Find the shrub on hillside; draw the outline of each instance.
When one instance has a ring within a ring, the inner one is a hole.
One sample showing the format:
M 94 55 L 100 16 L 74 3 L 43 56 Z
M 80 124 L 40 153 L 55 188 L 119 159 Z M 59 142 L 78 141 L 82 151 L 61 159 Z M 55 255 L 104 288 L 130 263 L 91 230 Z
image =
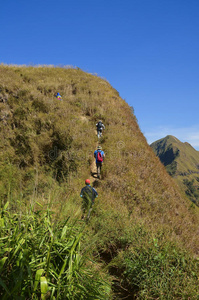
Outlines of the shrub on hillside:
M 127 251 L 121 253 L 110 263 L 110 267 L 116 266 L 117 274 L 121 272 L 123 278 L 121 284 L 131 295 L 133 299 L 134 295 L 138 299 L 166 299 L 170 300 L 175 299 L 196 299 L 199 294 L 198 278 L 197 275 L 199 271 L 199 262 L 191 257 L 188 252 L 181 250 L 175 245 L 169 242 L 162 242 L 156 238 L 153 238 L 142 229 L 139 234 L 139 242 L 132 244 Z

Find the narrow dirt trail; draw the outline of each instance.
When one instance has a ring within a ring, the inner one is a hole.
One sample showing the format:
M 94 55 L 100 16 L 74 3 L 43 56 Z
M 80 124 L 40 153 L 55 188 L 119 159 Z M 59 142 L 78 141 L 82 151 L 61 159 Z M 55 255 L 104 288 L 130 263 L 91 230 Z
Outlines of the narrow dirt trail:
M 95 159 L 94 159 L 91 166 L 91 175 L 89 179 L 90 179 L 91 184 L 93 184 L 93 183 L 97 178 L 97 170 L 96 166 Z
M 95 160 L 94 155 L 93 155 L 93 158 L 92 163 L 90 167 L 90 175 L 88 179 L 89 179 L 92 185 L 93 185 L 93 184 L 97 179 L 98 181 L 97 176 L 97 169 Z M 87 116 L 80 116 L 80 119 L 84 122 L 88 123 L 90 120 L 91 119 Z M 97 148 L 99 144 L 99 141 L 97 141 L 95 145 L 95 149 L 93 149 L 93 154 L 95 153 L 94 152 Z M 94 130 L 93 130 L 96 137 L 97 137 L 97 133 L 95 128 Z
M 92 185 L 93 185 L 93 182 L 99 179 L 97 177 L 97 173 L 96 160 L 94 156 L 93 155 L 93 159 L 90 169 L 90 174 L 91 174 L 89 178 Z M 94 154 L 94 152 L 97 148 L 99 144 L 99 142 L 97 142 L 95 146 L 95 148 L 93 152 Z
M 95 149 L 93 149 L 93 158 L 92 163 L 90 167 L 90 175 L 88 179 L 90 180 L 92 186 L 93 186 L 95 182 L 99 180 L 97 177 L 97 173 L 96 160 L 94 156 L 94 152 L 100 144 L 100 140 L 98 139 L 96 129 L 94 129 L 94 133 L 97 138 L 97 140 L 95 145 Z M 88 122 L 90 120 L 87 117 L 83 116 L 80 118 L 84 121 Z

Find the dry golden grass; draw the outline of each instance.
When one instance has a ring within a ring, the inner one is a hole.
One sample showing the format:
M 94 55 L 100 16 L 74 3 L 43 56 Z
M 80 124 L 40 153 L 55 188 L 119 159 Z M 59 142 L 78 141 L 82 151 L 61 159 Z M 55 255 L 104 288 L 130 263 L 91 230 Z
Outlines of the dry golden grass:
M 93 163 L 93 153 L 96 149 L 97 139 L 95 132 L 95 122 L 102 119 L 106 127 L 101 140 L 101 144 L 106 156 L 102 170 L 102 181 L 92 181 L 99 194 L 96 202 L 91 220 L 88 226 L 88 236 L 85 240 L 85 246 L 92 242 L 92 250 L 111 251 L 113 256 L 116 251 L 125 250 L 135 233 L 134 228 L 139 225 L 147 229 L 150 236 L 158 237 L 167 242 L 174 242 L 194 256 L 198 256 L 199 250 L 199 209 L 188 201 L 153 152 L 139 128 L 136 118 L 128 105 L 110 85 L 107 81 L 77 69 L 71 69 L 47 67 L 34 67 L 4 66 L 0 65 L 0 96 L 7 97 L 8 101 L 0 106 L 0 116 L 5 115 L 4 121 L 0 122 L 1 132 L 1 150 L 0 165 L 3 183 L 1 190 L 1 202 L 5 202 L 8 196 L 7 179 L 4 178 L 10 173 L 6 165 L 8 162 L 16 167 L 15 172 L 19 175 L 10 181 L 12 188 L 19 193 L 23 190 L 25 201 L 32 199 L 32 190 L 36 188 L 38 201 L 47 202 L 51 199 L 53 209 L 60 218 L 65 218 L 69 213 L 72 218 L 80 217 L 81 200 L 79 194 L 86 178 L 91 178 L 90 170 Z M 63 101 L 59 102 L 55 97 L 57 91 L 62 95 Z

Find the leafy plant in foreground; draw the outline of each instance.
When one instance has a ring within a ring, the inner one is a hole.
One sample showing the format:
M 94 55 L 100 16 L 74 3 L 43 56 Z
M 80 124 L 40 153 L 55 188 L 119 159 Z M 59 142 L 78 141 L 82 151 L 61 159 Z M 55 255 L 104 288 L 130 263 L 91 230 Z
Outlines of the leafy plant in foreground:
M 84 267 L 85 263 L 85 259 L 80 250 L 80 241 L 83 231 L 78 229 L 76 225 L 69 222 L 69 218 L 64 222 L 52 223 L 51 213 L 49 210 L 43 211 L 32 212 L 26 215 L 15 214 L 11 216 L 7 209 L 7 204 L 1 212 L 0 225 L 0 269 L 1 273 L 0 282 L 0 297 L 2 300 L 13 299 L 101 299 L 108 299 L 109 288 L 107 284 L 87 268 Z

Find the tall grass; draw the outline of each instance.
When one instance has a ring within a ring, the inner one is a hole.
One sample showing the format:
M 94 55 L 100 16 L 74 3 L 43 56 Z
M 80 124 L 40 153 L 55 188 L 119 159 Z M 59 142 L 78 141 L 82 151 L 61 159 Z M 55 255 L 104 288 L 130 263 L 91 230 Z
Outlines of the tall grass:
M 0 297 L 2 300 L 13 299 L 73 299 L 108 299 L 110 290 L 108 283 L 104 282 L 100 276 L 94 273 L 89 267 L 87 262 L 86 253 L 81 253 L 80 243 L 83 232 L 83 227 L 78 226 L 75 222 L 70 222 L 68 217 L 66 221 L 53 220 L 52 215 L 49 209 L 20 214 L 10 214 L 8 208 L 8 202 L 1 211 L 0 226 Z
M 180 248 L 174 243 L 164 239 L 164 233 L 155 236 L 148 231 L 143 225 L 137 224 L 131 232 L 131 236 L 127 238 L 125 243 L 125 236 L 118 241 L 118 244 L 121 248 L 121 241 L 125 244 L 126 251 L 119 249 L 119 247 L 115 248 L 115 252 L 114 256 L 107 266 L 109 270 L 115 277 L 113 288 L 116 294 L 120 295 L 118 299 L 125 297 L 128 299 L 159 299 L 163 300 L 186 299 L 198 299 L 199 295 L 198 275 L 199 273 L 199 261 L 197 258 L 193 258 L 188 251 Z

